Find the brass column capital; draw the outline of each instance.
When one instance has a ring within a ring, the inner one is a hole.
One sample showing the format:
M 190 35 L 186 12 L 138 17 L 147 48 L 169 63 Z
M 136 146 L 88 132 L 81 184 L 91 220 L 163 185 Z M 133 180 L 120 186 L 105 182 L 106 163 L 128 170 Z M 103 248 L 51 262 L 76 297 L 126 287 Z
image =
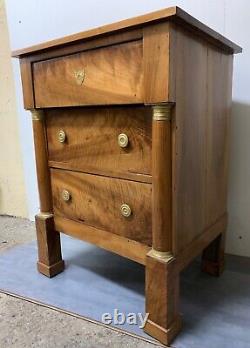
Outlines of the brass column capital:
M 46 219 L 54 217 L 54 215 L 52 213 L 48 212 L 41 212 L 37 214 L 38 217 L 42 219 Z
M 31 109 L 30 111 L 32 115 L 32 120 L 35 121 L 39 121 L 43 120 L 44 116 L 44 111 L 39 109 Z
M 158 251 L 152 248 L 148 253 L 147 256 L 154 258 L 160 261 L 166 262 L 167 263 L 173 260 L 174 258 L 173 254 L 170 252 L 164 252 Z
M 173 104 L 171 103 L 172 104 L 168 103 L 170 104 L 160 104 L 152 106 L 153 112 L 153 120 L 160 121 L 171 121 L 171 111 Z

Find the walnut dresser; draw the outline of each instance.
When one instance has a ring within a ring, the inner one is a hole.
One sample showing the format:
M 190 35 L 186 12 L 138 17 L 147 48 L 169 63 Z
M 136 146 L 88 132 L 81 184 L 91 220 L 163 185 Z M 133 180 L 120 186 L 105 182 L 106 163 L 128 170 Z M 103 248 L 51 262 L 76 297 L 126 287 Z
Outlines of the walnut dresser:
M 202 270 L 213 275 L 219 275 L 223 269 L 224 242 L 227 223 L 228 134 L 231 99 L 233 54 L 241 52 L 241 48 L 201 23 L 177 7 L 173 7 L 13 52 L 13 56 L 20 59 L 24 101 L 24 105 L 32 114 L 37 173 L 40 201 L 40 212 L 36 217 L 36 225 L 39 254 L 38 271 L 51 278 L 64 270 L 64 264 L 61 254 L 60 233 L 65 233 L 103 248 L 145 265 L 145 282 L 146 312 L 150 313 L 145 328 L 146 332 L 165 344 L 169 344 L 181 328 L 181 318 L 179 312 L 179 274 L 198 254 L 202 252 Z

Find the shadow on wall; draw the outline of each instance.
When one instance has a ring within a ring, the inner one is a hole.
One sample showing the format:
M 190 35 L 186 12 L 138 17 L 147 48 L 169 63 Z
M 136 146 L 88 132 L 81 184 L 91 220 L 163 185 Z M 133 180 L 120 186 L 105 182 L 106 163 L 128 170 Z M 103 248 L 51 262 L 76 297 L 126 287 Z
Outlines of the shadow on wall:
M 228 210 L 229 214 L 229 221 L 226 250 L 229 253 L 250 257 L 250 187 L 249 183 L 250 177 L 250 105 L 238 102 L 233 102 L 232 109 L 230 137 L 230 149 L 229 182 Z

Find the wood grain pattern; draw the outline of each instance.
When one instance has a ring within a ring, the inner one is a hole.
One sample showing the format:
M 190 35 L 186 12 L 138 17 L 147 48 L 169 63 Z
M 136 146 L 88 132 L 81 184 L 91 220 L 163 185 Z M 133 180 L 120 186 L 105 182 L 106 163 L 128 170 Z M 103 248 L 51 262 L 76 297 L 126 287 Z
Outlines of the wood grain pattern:
M 40 120 L 35 119 L 32 123 L 33 127 L 33 135 L 35 151 L 36 156 L 35 157 L 36 161 L 37 177 L 39 196 L 40 206 L 40 212 L 52 212 L 52 203 L 51 188 L 50 175 L 48 165 L 47 143 L 45 126 L 44 121 L 44 114 L 43 110 L 39 110 Z
M 151 185 L 147 184 L 86 174 L 54 169 L 51 169 L 51 174 L 53 201 L 54 214 L 63 217 L 94 227 L 123 236 L 136 241 L 149 245 L 152 243 L 151 220 Z M 129 205 L 132 210 L 132 215 L 127 218 L 121 215 L 120 206 L 125 203 Z M 61 195 L 64 189 L 70 191 L 72 198 L 68 203 L 63 201 Z
M 181 319 L 179 313 L 179 274 L 177 271 L 174 258 L 168 262 L 160 261 L 147 255 L 146 264 L 146 286 L 145 290 L 146 294 L 146 312 L 149 313 L 149 317 L 144 329 L 148 334 L 152 335 L 162 343 L 168 345 L 170 343 L 180 330 L 181 326 Z
M 71 45 L 55 47 L 51 50 L 39 52 L 29 55 L 29 59 L 32 63 L 49 59 L 65 56 L 94 49 L 106 47 L 118 44 L 130 42 L 135 41 L 139 41 L 143 39 L 143 32 L 141 28 L 136 29 L 123 32 L 114 33 L 110 33 L 110 34 L 103 37 L 98 37 L 91 40 L 82 41 L 69 44 Z M 24 56 L 21 60 L 26 58 Z
M 207 98 L 206 93 L 207 66 L 206 62 L 207 58 L 207 47 L 205 43 L 196 40 L 191 34 L 176 27 L 175 38 L 175 55 L 173 59 L 175 72 L 175 99 L 176 101 L 174 122 L 175 126 L 175 147 L 173 150 L 173 165 L 175 166 L 173 211 L 174 217 L 174 235 L 175 233 L 174 248 L 175 252 L 179 253 L 195 238 L 204 231 L 205 223 L 205 213 L 204 206 L 206 199 L 205 185 L 206 165 L 206 150 L 205 146 L 206 138 L 206 102 Z M 191 82 L 192 88 L 189 87 Z
M 83 52 L 92 49 L 100 48 L 132 41 L 142 40 L 143 35 L 141 29 L 134 30 L 130 30 L 129 32 L 115 33 L 105 37 L 99 38 L 94 39 L 90 41 L 86 41 L 56 48 L 52 50 L 33 54 L 26 57 L 21 58 L 20 61 L 21 76 L 22 80 L 23 92 L 24 105 L 25 109 L 31 109 L 35 107 L 33 83 L 32 63 L 36 62 L 50 59 L 69 55 L 75 53 Z
M 95 169 L 92 171 L 88 170 L 88 171 L 83 170 L 79 170 L 79 167 L 74 167 L 71 165 L 65 162 L 49 161 L 49 164 L 50 168 L 61 169 L 73 171 L 78 172 L 82 172 L 90 174 L 95 174 L 99 176 L 103 176 L 106 177 L 124 179 L 131 180 L 137 182 L 152 184 L 152 176 L 150 175 L 136 173 L 124 172 L 123 173 L 112 171 L 109 172 L 105 170 L 101 169 Z
M 201 269 L 202 271 L 214 276 L 218 277 L 219 276 L 223 273 L 224 269 L 225 259 L 225 232 L 223 232 L 205 248 L 202 254 L 202 260 Z
M 222 215 L 213 225 L 206 228 L 205 231 L 189 244 L 183 250 L 176 258 L 176 266 L 179 272 L 189 265 L 190 262 L 201 253 L 211 243 L 221 234 L 226 230 L 227 224 L 227 214 Z
M 136 41 L 85 52 L 68 56 L 35 63 L 33 65 L 35 101 L 37 107 L 45 107 L 94 105 L 139 103 L 143 102 L 143 94 L 142 41 Z M 82 69 L 85 69 L 85 78 L 82 84 L 77 84 L 74 73 Z
M 39 45 L 14 53 L 21 58 L 21 70 L 26 108 L 46 108 L 46 126 L 40 118 L 44 109 L 33 122 L 39 190 L 42 214 L 36 217 L 39 253 L 38 270 L 49 277 L 63 270 L 60 246 L 59 231 L 129 258 L 146 266 L 146 311 L 150 313 L 144 330 L 164 344 L 169 344 L 180 330 L 181 322 L 178 310 L 180 272 L 197 256 L 203 252 L 202 270 L 214 275 L 219 275 L 223 269 L 225 233 L 227 225 L 227 206 L 228 138 L 232 82 L 232 54 L 242 49 L 176 7 L 153 13 Z M 128 147 L 120 148 L 117 139 L 120 133 L 128 134 Z M 125 203 L 131 207 L 133 214 L 123 217 L 120 206 Z M 170 118 L 160 112 L 167 103 L 172 106 Z M 66 141 L 58 142 L 58 134 L 61 129 L 66 133 Z M 84 69 L 81 82 L 75 78 L 77 72 Z
M 144 101 L 146 104 L 155 103 L 165 102 L 169 101 L 169 23 L 167 22 L 145 27 L 143 30 L 143 35 L 144 79 Z
M 24 108 L 27 109 L 32 109 L 35 107 L 33 89 L 33 84 L 32 67 L 31 63 L 30 58 L 24 58 L 20 60 L 20 67 L 22 83 L 23 98 Z
M 182 25 L 187 26 L 203 37 L 205 39 L 207 39 L 215 45 L 225 50 L 230 53 L 236 53 L 241 52 L 241 47 L 240 47 L 191 16 L 183 10 L 175 6 L 167 8 L 136 17 L 124 20 L 118 22 L 75 34 L 26 48 L 12 52 L 12 57 L 18 57 L 35 52 L 40 52 L 57 47 L 64 46 L 84 40 L 94 38 L 99 36 L 102 37 L 108 33 L 112 33 L 139 27 L 155 23 L 169 20 L 178 22 Z
M 78 239 L 91 243 L 106 250 L 113 252 L 122 256 L 130 259 L 138 263 L 145 265 L 146 263 L 146 256 L 150 249 L 150 247 L 135 241 L 116 234 L 98 229 L 94 227 L 90 226 L 58 216 L 55 216 L 54 220 L 55 222 L 55 229 Z
M 173 163 L 173 214 L 174 254 L 179 253 L 209 227 L 213 225 L 226 211 L 227 172 L 228 154 L 227 156 L 228 118 L 230 110 L 231 70 L 231 57 L 220 52 L 188 32 L 175 26 L 173 40 L 172 62 L 174 71 L 171 78 L 175 78 L 173 85 L 175 89 L 172 93 L 175 97 L 176 104 L 174 112 L 173 126 L 174 132 Z
M 49 157 L 50 165 L 83 172 L 102 174 L 108 176 L 117 176 L 142 181 L 151 181 L 151 171 L 152 123 L 151 108 L 139 107 L 105 108 L 54 109 L 46 111 L 46 121 Z M 128 136 L 129 142 L 127 148 L 121 148 L 118 143 L 118 134 L 124 133 Z M 61 129 L 65 131 L 67 137 L 65 143 L 58 142 L 58 134 Z
M 48 215 L 40 214 L 36 216 L 36 228 L 38 248 L 38 262 L 37 264 L 39 272 L 42 273 L 48 277 L 52 277 L 64 270 L 64 261 L 62 260 L 60 240 L 60 234 L 54 230 L 54 226 L 53 215 Z
M 207 137 L 206 158 L 207 156 L 206 177 L 207 196 L 206 199 L 206 224 L 209 225 L 225 212 L 227 208 L 228 174 L 229 156 L 229 133 L 232 98 L 232 80 L 233 56 L 227 56 L 216 50 L 208 47 L 207 68 L 207 117 L 206 119 Z
M 172 139 L 171 132 L 171 122 L 168 120 L 153 120 L 153 129 L 152 136 L 153 140 L 152 157 L 152 218 L 153 248 L 158 251 L 164 251 L 162 252 L 172 251 L 172 210 L 171 206 L 172 204 L 171 200 L 172 196 L 172 182 L 171 143 Z

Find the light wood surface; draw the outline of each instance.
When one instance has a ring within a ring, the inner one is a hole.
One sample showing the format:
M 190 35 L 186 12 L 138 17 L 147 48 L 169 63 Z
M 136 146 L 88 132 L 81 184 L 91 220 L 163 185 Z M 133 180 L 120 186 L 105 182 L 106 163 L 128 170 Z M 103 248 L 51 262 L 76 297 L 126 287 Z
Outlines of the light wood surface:
M 49 59 L 54 58 L 65 56 L 72 54 L 86 51 L 98 48 L 108 47 L 113 45 L 135 41 L 139 41 L 143 39 L 143 28 L 138 28 L 129 31 L 119 32 L 110 33 L 110 34 L 103 37 L 97 37 L 90 40 L 79 41 L 68 46 L 64 46 L 54 47 L 53 50 L 42 51 L 37 54 L 29 55 L 29 59 L 32 63 Z
M 22 83 L 23 96 L 23 100 L 24 106 L 27 109 L 34 109 L 35 107 L 34 97 L 33 92 L 33 83 L 32 68 L 30 58 L 23 58 L 20 62 L 20 67 Z
M 39 109 L 46 114 L 46 123 L 38 119 L 33 122 L 41 211 L 55 214 L 46 214 L 37 218 L 39 257 L 38 270 L 49 277 L 63 270 L 58 232 L 63 232 L 129 258 L 146 266 L 146 312 L 150 313 L 144 330 L 164 344 L 169 344 L 180 330 L 181 324 L 179 312 L 179 274 L 196 257 L 203 252 L 202 270 L 213 275 L 220 275 L 224 264 L 225 235 L 227 224 L 227 195 L 229 134 L 229 118 L 231 103 L 233 53 L 242 49 L 176 7 L 160 11 L 47 43 L 14 53 L 21 58 L 21 68 L 25 107 Z M 170 104 L 172 113 L 167 117 L 156 111 Z M 119 134 L 123 141 L 118 144 Z M 51 199 L 51 185 L 53 196 L 53 205 Z
M 120 235 L 140 242 L 144 244 L 151 245 L 152 241 L 151 204 L 151 185 L 124 180 L 108 178 L 104 177 L 55 169 L 51 169 L 51 176 L 53 200 L 53 208 L 55 215 L 60 216 Z M 131 216 L 127 217 L 122 216 L 120 208 L 122 204 L 128 204 L 132 211 Z M 62 190 L 67 190 L 71 194 L 71 198 L 69 202 L 62 201 Z
M 36 111 L 32 111 L 32 115 L 33 121 L 32 120 L 33 130 L 33 135 L 34 143 L 36 158 L 36 162 L 37 178 L 39 195 L 40 205 L 40 212 L 52 212 L 52 203 L 51 190 L 50 175 L 48 166 L 47 143 L 45 125 L 45 118 L 43 110 Z
M 54 230 L 54 226 L 53 215 L 38 214 L 35 219 L 36 223 L 36 228 L 38 248 L 38 261 L 37 266 L 39 271 L 48 277 L 52 277 L 56 275 L 64 270 L 64 261 L 62 260 L 60 240 L 60 234 Z
M 146 277 L 145 281 L 146 283 L 145 287 L 146 299 L 146 312 L 150 314 L 144 329 L 147 333 L 155 337 L 162 343 L 168 346 L 181 329 L 181 318 L 179 312 L 179 274 L 176 268 L 175 258 L 167 262 L 157 260 L 157 259 L 147 255 L 146 264 Z
M 144 77 L 144 102 L 147 104 L 153 103 L 158 103 L 162 102 L 169 101 L 169 44 L 169 23 L 168 22 L 143 28 L 143 55 Z
M 147 245 L 139 243 L 135 241 L 113 233 L 106 231 L 71 220 L 59 216 L 55 216 L 54 218 L 56 230 L 64 233 L 76 238 L 93 244 L 106 250 L 113 252 L 122 256 L 130 259 L 138 263 L 145 265 L 146 263 L 146 256 L 150 249 Z
M 152 222 L 153 244 L 153 248 L 158 251 L 167 252 L 172 252 L 172 204 L 171 200 L 172 196 L 172 174 L 171 151 L 171 143 L 172 139 L 171 130 L 171 124 L 170 120 L 153 120 L 153 127 L 152 136 L 153 140 L 152 157 L 152 175 L 153 179 L 152 186 Z
M 27 54 L 36 53 L 64 45 L 67 45 L 88 39 L 123 30 L 127 30 L 155 23 L 156 22 L 169 21 L 167 20 L 175 21 L 185 26 L 199 35 L 228 52 L 233 53 L 241 52 L 241 47 L 240 47 L 220 34 L 210 28 L 193 17 L 177 6 L 167 8 L 136 17 L 124 20 L 97 28 L 71 35 L 65 37 L 18 50 L 12 52 L 12 57 L 20 57 Z
M 205 248 L 202 254 L 202 260 L 201 269 L 202 271 L 214 276 L 220 276 L 223 272 L 224 271 L 225 259 L 224 253 L 225 247 L 225 231 L 224 231 L 214 240 Z
M 54 109 L 46 111 L 46 119 L 49 159 L 50 165 L 89 173 L 103 174 L 107 176 L 117 176 L 142 181 L 142 176 L 146 176 L 145 181 L 151 180 L 152 115 L 151 108 L 139 107 L 129 107 L 105 108 Z M 124 148 L 120 147 L 118 141 L 119 134 L 126 134 L 128 137 L 128 146 Z M 64 131 L 66 135 L 66 139 L 64 143 L 59 142 L 58 137 L 60 130 Z
M 204 249 L 208 246 L 221 234 L 225 232 L 227 225 L 227 214 L 222 215 L 212 226 L 207 227 L 205 231 L 201 234 L 194 240 L 186 246 L 186 247 L 179 255 L 176 259 L 176 268 L 181 271 L 190 264 L 191 261 L 194 260 L 197 256 L 201 254 Z M 224 254 L 224 249 L 221 248 L 221 254 Z M 223 243 L 219 246 L 223 247 Z
M 20 61 L 23 91 L 24 105 L 25 109 L 30 109 L 35 107 L 34 94 L 33 71 L 33 63 L 55 58 L 61 57 L 98 48 L 106 47 L 111 46 L 116 44 L 120 44 L 130 42 L 138 41 L 142 40 L 143 36 L 142 29 L 137 29 L 126 32 L 119 33 L 115 33 L 105 37 L 101 38 L 98 37 L 92 40 L 73 44 L 69 46 L 62 46 L 49 51 L 41 52 L 37 54 L 22 58 Z
M 143 86 L 142 45 L 141 41 L 131 42 L 76 54 L 65 57 L 34 63 L 33 68 L 34 81 L 35 101 L 37 107 L 46 107 L 91 105 L 141 103 L 143 100 Z M 80 84 L 78 84 L 74 74 L 84 70 L 84 81 Z
M 172 38 L 175 48 L 172 52 L 172 65 L 174 82 L 173 82 L 176 105 L 174 109 L 173 125 L 174 129 L 174 145 L 172 153 L 173 159 L 173 189 L 173 214 L 174 254 L 181 253 L 189 243 L 203 233 L 207 227 L 212 225 L 226 212 L 228 155 L 228 127 L 231 99 L 232 57 L 224 54 L 216 49 L 199 40 L 188 32 L 179 27 L 175 27 Z

